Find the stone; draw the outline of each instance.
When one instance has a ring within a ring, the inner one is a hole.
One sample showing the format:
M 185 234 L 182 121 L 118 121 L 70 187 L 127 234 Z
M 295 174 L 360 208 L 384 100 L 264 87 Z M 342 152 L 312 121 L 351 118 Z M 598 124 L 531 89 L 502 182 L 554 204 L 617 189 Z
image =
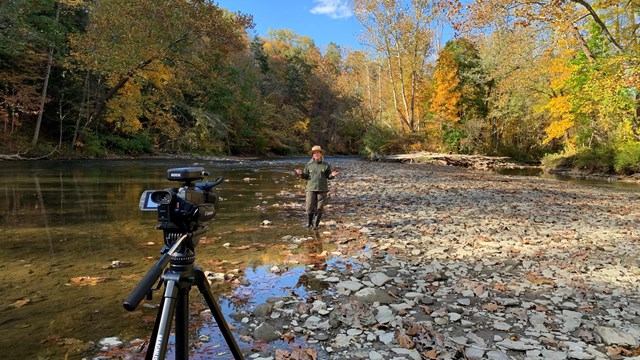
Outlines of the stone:
M 262 341 L 269 342 L 274 341 L 280 338 L 280 334 L 277 333 L 277 328 L 268 323 L 264 322 L 254 329 L 253 334 L 253 338 L 258 341 Z

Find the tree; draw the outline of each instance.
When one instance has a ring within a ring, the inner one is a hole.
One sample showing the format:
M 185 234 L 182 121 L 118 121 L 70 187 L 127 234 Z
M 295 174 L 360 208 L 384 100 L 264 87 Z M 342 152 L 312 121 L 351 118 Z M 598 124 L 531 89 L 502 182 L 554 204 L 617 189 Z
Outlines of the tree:
M 11 123 L 12 130 L 22 116 L 38 116 L 32 141 L 32 146 L 36 145 L 38 138 L 44 105 L 46 101 L 46 89 L 53 58 L 52 48 L 59 46 L 64 38 L 64 31 L 58 22 L 58 15 L 54 0 L 40 0 L 36 1 L 15 0 L 0 3 L 0 36 L 0 105 L 7 123 Z
M 79 34 L 71 39 L 75 59 L 80 68 L 104 77 L 107 87 L 83 128 L 87 129 L 94 124 L 107 106 L 112 106 L 110 118 L 123 122 L 121 129 L 140 129 L 139 118 L 142 112 L 125 106 L 118 106 L 118 101 L 142 105 L 138 100 L 128 101 L 122 97 L 138 95 L 142 88 L 149 85 L 168 86 L 172 79 L 174 70 L 183 73 L 188 70 L 202 74 L 230 53 L 245 47 L 245 29 L 253 25 L 250 17 L 239 14 L 231 14 L 205 0 L 165 0 L 161 1 L 143 0 L 132 1 L 122 0 L 107 0 L 94 3 L 90 11 L 90 18 L 86 33 Z M 117 94 L 122 98 L 111 103 Z M 169 103 L 158 108 L 170 108 Z
M 419 131 L 419 109 L 416 99 L 425 78 L 426 63 L 433 50 L 432 43 L 434 21 L 440 12 L 439 1 L 415 0 L 408 1 L 398 0 L 354 0 L 354 11 L 359 21 L 366 29 L 366 41 L 386 66 L 386 74 L 389 80 L 393 102 L 392 106 L 400 128 L 403 133 Z

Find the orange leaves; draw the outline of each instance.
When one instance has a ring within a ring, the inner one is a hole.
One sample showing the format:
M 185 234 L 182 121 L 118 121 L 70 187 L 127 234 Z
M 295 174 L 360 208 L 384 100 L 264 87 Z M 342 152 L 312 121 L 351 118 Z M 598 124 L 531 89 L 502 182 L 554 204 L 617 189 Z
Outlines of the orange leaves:
M 613 347 L 611 347 L 607 349 L 607 354 L 611 356 L 615 356 L 632 357 L 640 356 L 640 348 L 637 347 L 628 349 L 623 347 L 617 346 Z
M 312 348 L 296 348 L 295 350 L 289 351 L 281 349 L 276 349 L 275 354 L 275 360 L 316 360 L 318 359 L 316 350 Z
M 542 276 L 534 274 L 535 273 L 529 272 L 524 275 L 524 276 L 527 280 L 536 285 L 554 285 L 555 283 L 552 279 L 548 279 Z
M 505 308 L 495 303 L 494 303 L 483 304 L 482 308 L 488 312 L 497 312 L 505 310 L 503 309 Z
M 430 110 L 440 116 L 447 122 L 454 122 L 459 120 L 459 112 L 458 105 L 461 100 L 462 94 L 458 88 L 460 81 L 457 75 L 458 67 L 454 60 L 452 52 L 447 51 L 443 51 L 440 55 L 436 69 L 433 76 L 435 85 L 434 93 L 431 104 Z

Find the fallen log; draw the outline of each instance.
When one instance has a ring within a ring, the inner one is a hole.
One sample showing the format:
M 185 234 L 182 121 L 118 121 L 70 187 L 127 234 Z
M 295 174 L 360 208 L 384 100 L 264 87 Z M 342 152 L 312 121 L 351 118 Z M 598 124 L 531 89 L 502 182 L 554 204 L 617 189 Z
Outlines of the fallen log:
M 5 160 L 25 160 L 25 158 L 18 154 L 7 155 L 1 154 L 0 155 L 0 161 Z
M 443 165 L 464 167 L 482 170 L 488 170 L 498 168 L 508 168 L 512 169 L 519 168 L 526 168 L 531 167 L 521 165 L 511 162 L 509 157 L 496 157 L 480 155 L 450 154 L 419 152 L 420 153 L 400 154 L 385 156 L 381 161 L 396 162 L 425 163 L 434 163 Z
M 12 154 L 7 155 L 3 154 L 0 154 L 0 161 L 9 160 L 9 161 L 26 160 L 37 160 L 46 159 L 48 158 L 56 152 L 58 151 L 59 146 L 56 146 L 50 153 L 39 157 L 33 158 L 27 158 L 22 156 L 22 155 L 27 153 L 29 151 L 28 150 L 22 153 Z

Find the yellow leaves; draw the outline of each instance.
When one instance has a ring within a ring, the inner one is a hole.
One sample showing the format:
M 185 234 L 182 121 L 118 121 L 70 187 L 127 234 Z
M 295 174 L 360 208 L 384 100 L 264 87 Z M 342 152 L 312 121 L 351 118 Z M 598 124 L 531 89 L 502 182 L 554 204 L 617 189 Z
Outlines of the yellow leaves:
M 142 114 L 141 103 L 142 105 L 142 96 L 140 86 L 134 81 L 128 81 L 120 90 L 117 97 L 112 98 L 108 103 L 109 112 L 106 119 L 109 123 L 115 123 L 120 130 L 127 133 L 134 133 L 142 128 L 139 118 Z
M 147 71 L 142 75 L 150 84 L 156 88 L 161 89 L 165 87 L 174 77 L 174 69 L 165 65 L 158 61 L 154 61 L 147 67 Z
M 546 144 L 555 139 L 565 138 L 565 145 L 570 145 L 574 143 L 574 138 L 567 136 L 570 129 L 572 129 L 575 124 L 574 120 L 575 116 L 572 110 L 571 100 L 570 96 L 559 96 L 553 98 L 547 103 L 545 107 L 549 112 L 553 120 L 546 128 L 547 137 L 543 140 L 543 144 Z
M 308 131 L 308 127 L 310 120 L 307 118 L 303 120 L 296 121 L 293 126 L 293 129 L 296 134 L 305 135 Z
M 547 65 L 548 72 L 551 76 L 551 82 L 550 84 L 552 89 L 557 92 L 562 90 L 566 86 L 567 82 L 571 77 L 576 66 L 569 65 L 567 57 L 562 56 L 551 59 Z
M 562 119 L 557 121 L 553 121 L 545 130 L 548 136 L 543 140 L 543 144 L 546 144 L 552 140 L 564 137 L 570 129 L 574 126 L 574 122 L 570 120 L 566 119 Z M 571 143 L 573 141 L 564 141 L 567 143 Z

